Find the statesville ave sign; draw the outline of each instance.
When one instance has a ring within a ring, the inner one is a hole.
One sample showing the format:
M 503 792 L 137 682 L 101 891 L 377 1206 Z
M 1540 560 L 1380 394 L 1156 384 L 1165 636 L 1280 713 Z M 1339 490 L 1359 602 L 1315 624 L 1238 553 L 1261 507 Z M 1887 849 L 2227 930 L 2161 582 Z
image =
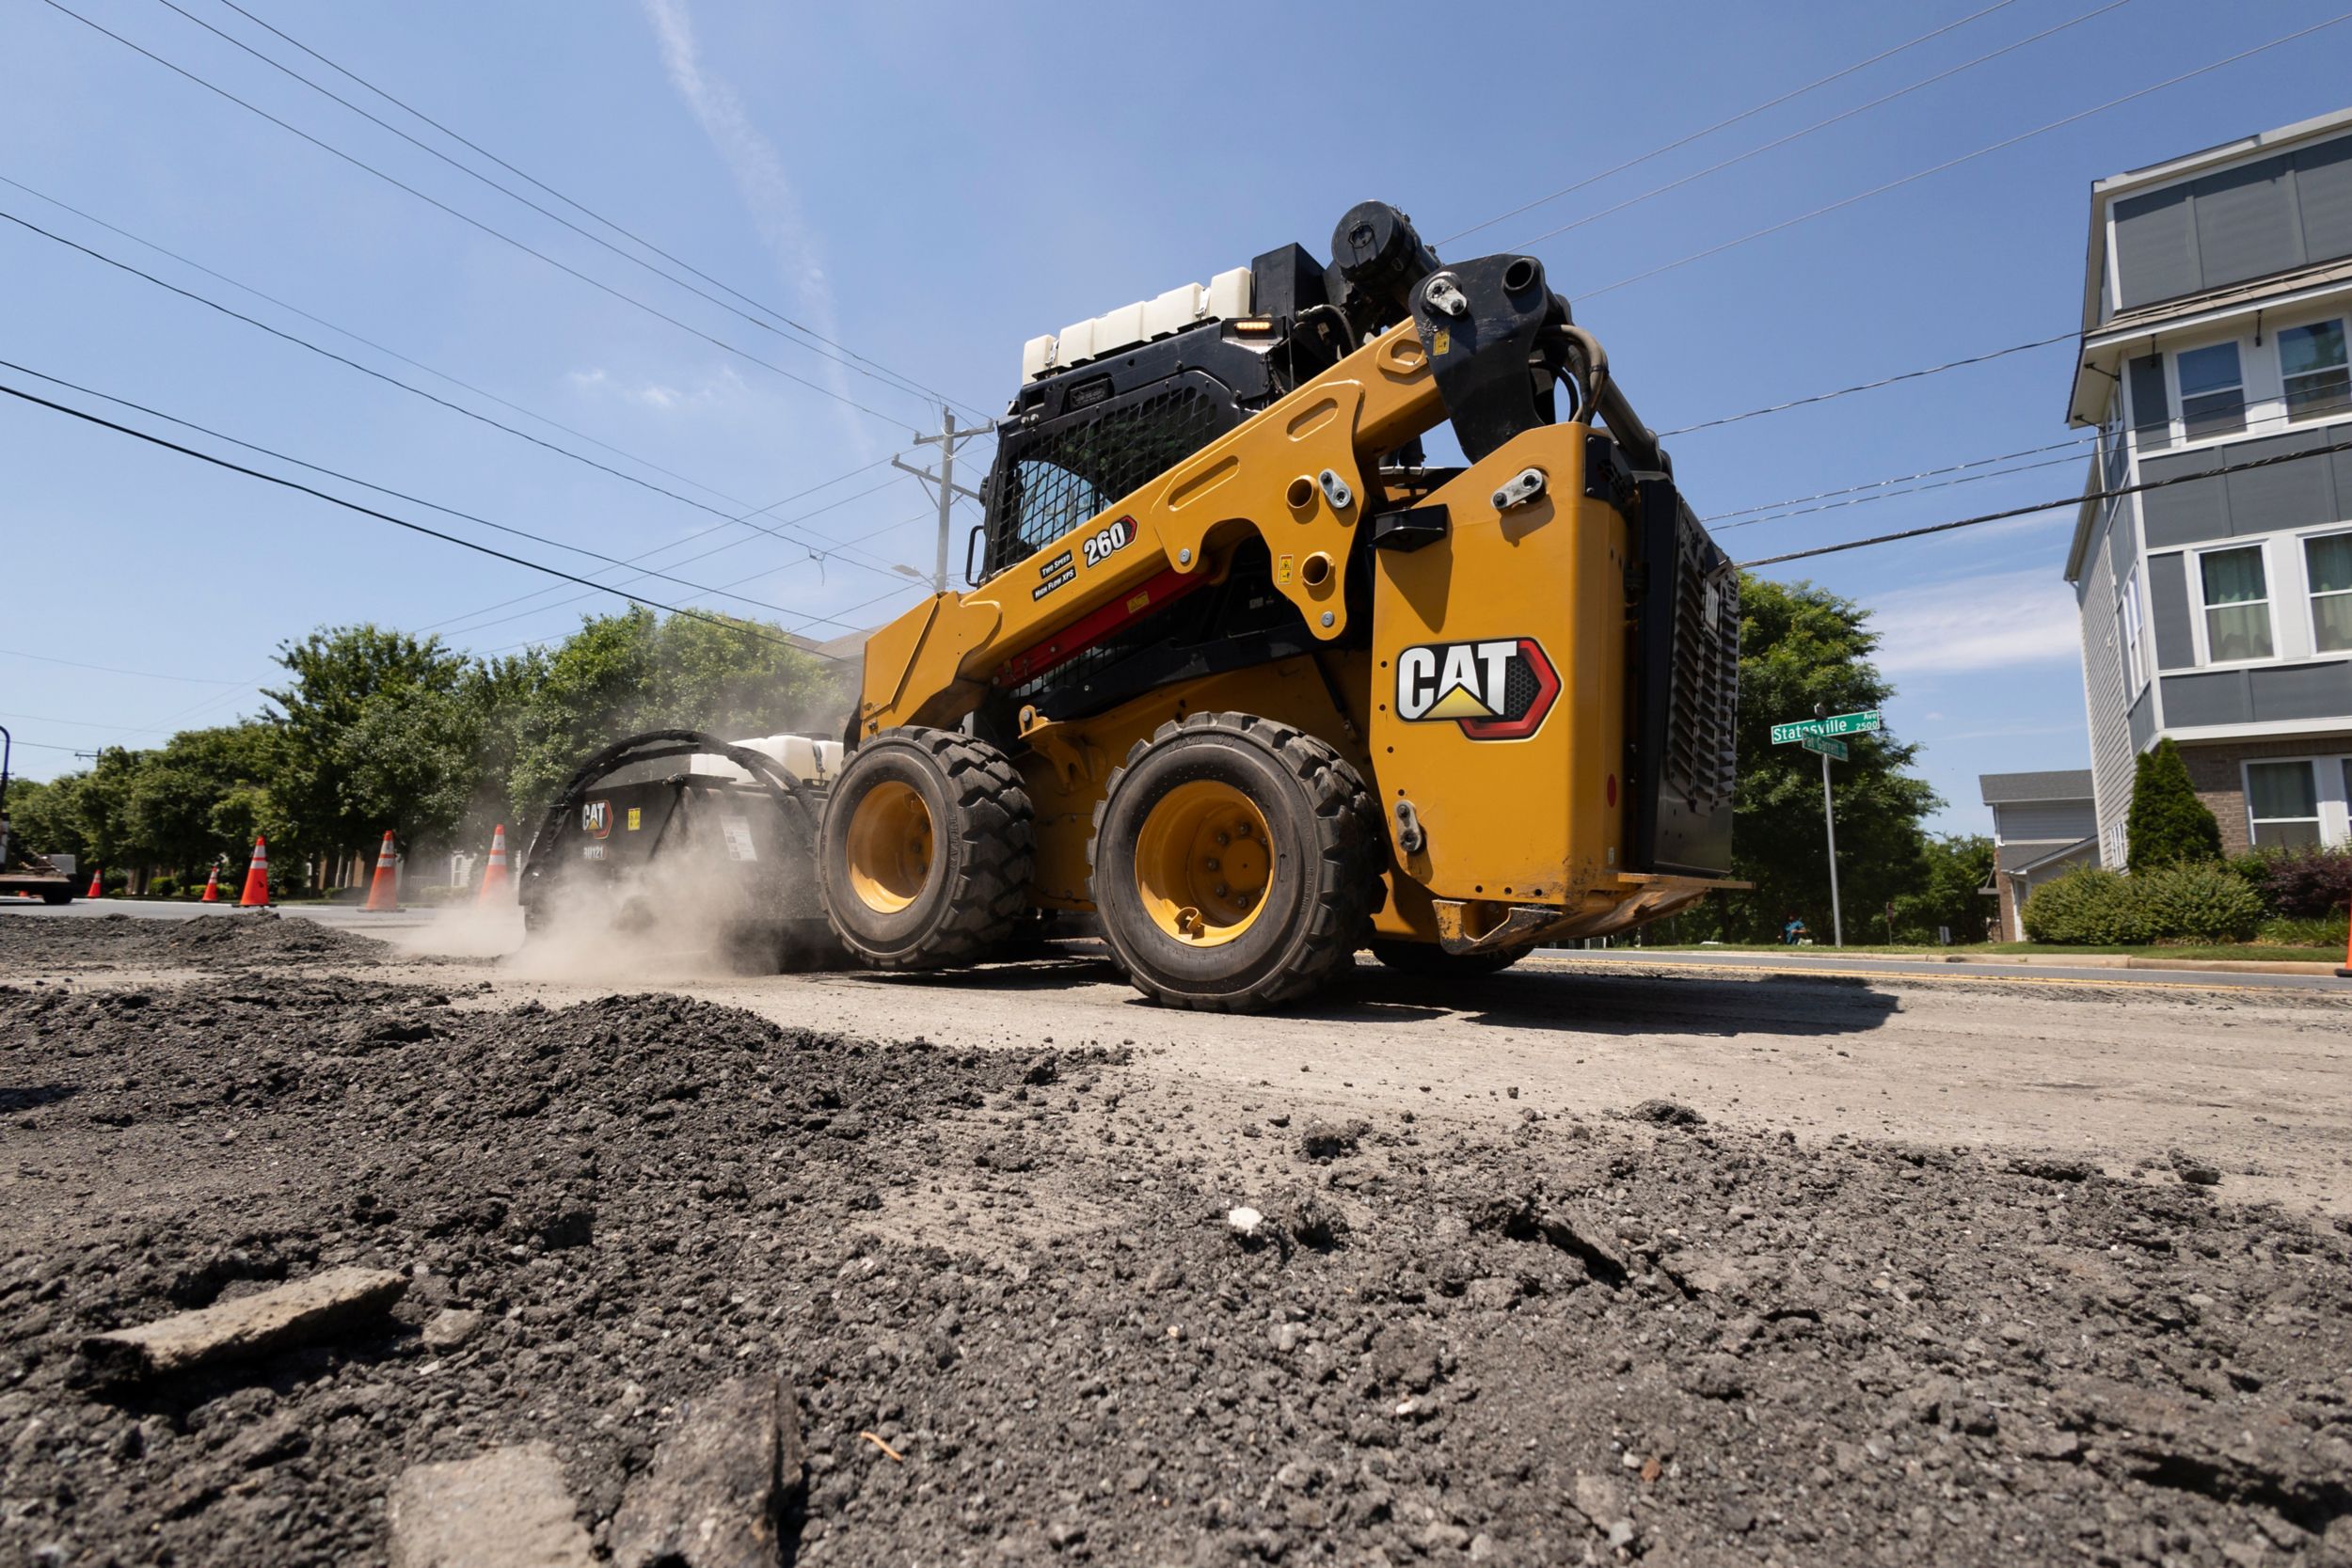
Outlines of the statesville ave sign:
M 1772 744 L 1782 744 L 1801 741 L 1808 736 L 1831 736 L 1850 734 L 1877 732 L 1883 726 L 1879 710 L 1865 711 L 1774 724 L 1771 733 Z

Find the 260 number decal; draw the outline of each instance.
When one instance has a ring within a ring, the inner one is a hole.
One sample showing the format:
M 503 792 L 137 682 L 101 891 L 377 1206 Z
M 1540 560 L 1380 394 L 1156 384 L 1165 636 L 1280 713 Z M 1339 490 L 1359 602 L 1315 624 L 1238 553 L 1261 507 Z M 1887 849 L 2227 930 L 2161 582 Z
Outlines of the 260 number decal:
M 1096 565 L 1132 542 L 1137 532 L 1132 517 L 1120 517 L 1084 541 L 1083 547 L 1086 562 L 1089 566 Z

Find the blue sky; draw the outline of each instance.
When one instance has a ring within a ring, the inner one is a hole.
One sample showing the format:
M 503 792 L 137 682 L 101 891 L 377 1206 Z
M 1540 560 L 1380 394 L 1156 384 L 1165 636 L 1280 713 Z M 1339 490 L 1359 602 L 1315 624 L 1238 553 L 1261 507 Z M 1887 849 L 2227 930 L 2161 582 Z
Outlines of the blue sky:
M 1586 7 L 754 6 L 707 0 L 357 7 L 244 0 L 249 11 L 555 188 L 875 364 L 992 412 L 1012 389 L 1024 339 L 1298 241 L 1322 253 L 1338 214 L 1365 197 L 1395 201 L 1438 240 L 1949 24 L 1965 24 L 1650 161 L 1439 247 L 1449 258 L 1533 246 L 1653 424 L 1669 429 L 2066 331 L 2077 324 L 2091 180 L 2344 104 L 2352 24 L 2329 29 L 1698 260 L 1614 285 L 2337 16 L 2336 1 L 2044 0 Z M 195 24 L 199 17 L 458 156 L 479 162 L 214 0 L 63 0 L 82 14 L 395 178 L 688 325 L 670 325 L 270 124 L 39 0 L 1 0 L 0 174 L 531 412 L 483 400 L 3 183 L 0 209 L 730 515 L 863 469 L 772 514 L 793 542 L 727 528 L 652 562 L 733 546 L 675 574 L 759 604 L 647 581 L 645 594 L 803 622 L 815 636 L 874 622 L 920 593 L 891 565 L 930 569 L 930 502 L 883 461 L 937 415 L 923 400 L 675 288 L 408 145 Z M 33 778 L 78 766 L 72 752 L 253 712 L 280 638 L 366 618 L 491 652 L 554 636 L 615 601 L 575 589 L 8 401 L 0 409 L 7 616 L 0 636 L 0 711 Z M 620 558 L 685 538 L 718 517 L 520 442 L 2 222 L 0 356 L 440 503 Z M 1948 802 L 1941 826 L 1982 831 L 1976 773 L 2086 765 L 2071 594 L 2058 578 L 2070 513 L 1788 567 L 1874 607 L 1899 696 L 1889 712 Z M 2066 441 L 2064 343 L 1875 392 L 1684 436 L 1672 442 L 1692 504 L 1708 515 Z M 1742 559 L 2072 493 L 2082 464 L 2057 465 L 1723 532 Z M 598 563 L 397 504 L 390 509 L 587 574 Z

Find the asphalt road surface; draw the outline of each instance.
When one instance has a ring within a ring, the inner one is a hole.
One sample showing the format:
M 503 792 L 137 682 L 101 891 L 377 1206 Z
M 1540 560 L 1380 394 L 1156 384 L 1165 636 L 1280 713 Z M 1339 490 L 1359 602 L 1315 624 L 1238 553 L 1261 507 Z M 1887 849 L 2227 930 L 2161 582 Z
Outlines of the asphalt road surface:
M 443 986 L 484 984 L 464 1006 L 501 1008 L 532 998 L 556 1007 L 621 991 L 672 990 L 743 1008 L 782 1023 L 976 1049 L 1133 1045 L 1152 1074 L 1193 1091 L 1245 1101 L 1274 1086 L 1341 1116 L 1424 1107 L 1506 1124 L 1525 1109 L 1597 1115 L 1665 1096 L 1733 1125 L 1788 1131 L 1805 1142 L 1845 1136 L 2052 1151 L 2097 1161 L 2117 1174 L 2163 1169 L 2175 1148 L 2218 1164 L 2231 1195 L 2352 1211 L 2352 1008 L 2333 977 L 1960 965 L 1849 958 L 1546 953 L 1482 980 L 1430 984 L 1363 963 L 1352 983 L 1305 1007 L 1248 1018 L 1190 1013 L 1145 1004 L 1093 942 L 1062 943 L 1048 957 L 955 973 L 731 976 L 625 935 L 523 950 L 514 911 L 376 915 L 333 907 L 286 911 L 385 939 L 408 958 L 374 973 Z M 0 918 L 79 919 L 108 911 L 185 918 L 186 906 L 105 905 L 7 909 Z M 121 981 L 153 979 L 157 971 L 126 961 Z

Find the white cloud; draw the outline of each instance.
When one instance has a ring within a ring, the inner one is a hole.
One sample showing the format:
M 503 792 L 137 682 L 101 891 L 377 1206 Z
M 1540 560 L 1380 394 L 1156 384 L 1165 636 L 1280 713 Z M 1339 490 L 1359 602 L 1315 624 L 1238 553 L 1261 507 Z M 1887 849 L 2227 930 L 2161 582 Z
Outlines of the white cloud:
M 2075 661 L 2079 655 L 2077 610 L 2072 590 L 2044 567 L 1951 579 L 1864 599 L 1873 611 L 1870 624 L 1881 639 L 1876 662 L 1886 674 L 1942 674 Z
M 730 84 L 705 71 L 685 0 L 642 0 L 655 31 L 670 80 L 727 166 L 770 253 L 786 274 L 797 295 L 797 314 L 823 338 L 838 338 L 833 295 L 823 262 L 803 218 L 797 193 L 777 148 L 756 128 Z M 838 361 L 822 356 L 811 363 L 821 367 L 826 382 L 838 398 L 850 396 L 846 375 Z M 861 454 L 870 450 L 866 434 L 844 407 L 845 422 Z

